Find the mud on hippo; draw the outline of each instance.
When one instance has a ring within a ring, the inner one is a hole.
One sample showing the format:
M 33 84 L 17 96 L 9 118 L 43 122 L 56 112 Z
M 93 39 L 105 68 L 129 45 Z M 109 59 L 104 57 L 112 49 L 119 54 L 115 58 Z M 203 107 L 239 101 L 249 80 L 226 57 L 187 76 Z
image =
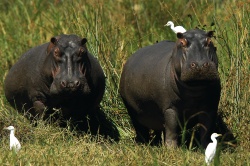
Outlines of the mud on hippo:
M 34 119 L 44 114 L 46 118 L 55 112 L 55 110 L 59 110 L 64 120 L 70 120 L 76 124 L 79 130 L 89 130 L 93 133 L 97 133 L 97 131 L 104 135 L 111 129 L 103 128 L 100 125 L 105 118 L 103 112 L 100 111 L 100 103 L 103 97 L 105 86 L 105 78 L 104 73 L 97 59 L 93 57 L 87 49 L 86 45 L 87 39 L 78 37 L 77 35 L 61 35 L 51 38 L 51 41 L 31 49 L 27 52 L 23 54 L 16 64 L 11 68 L 5 79 L 4 86 L 5 95 L 9 103 L 20 112 L 26 111 L 30 114 L 30 118 Z M 110 122 L 104 122 L 106 126 Z M 115 130 L 116 136 L 118 131 Z
M 205 148 L 210 141 L 210 136 L 215 130 L 216 120 L 218 117 L 218 107 L 221 89 L 219 73 L 218 72 L 218 61 L 216 52 L 216 48 L 211 41 L 213 35 L 213 31 L 207 32 L 198 29 L 190 30 L 184 33 L 177 33 L 177 42 L 167 41 L 162 41 L 153 45 L 141 48 L 130 57 L 124 66 L 120 82 L 120 93 L 131 119 L 136 132 L 136 142 L 146 142 L 161 143 L 161 134 L 163 131 L 165 144 L 169 146 L 176 146 L 180 144 L 180 140 L 183 136 L 184 132 L 183 128 L 186 127 L 187 131 L 196 126 L 198 129 L 197 134 L 198 144 L 200 144 Z M 154 137 L 153 141 L 150 139 Z

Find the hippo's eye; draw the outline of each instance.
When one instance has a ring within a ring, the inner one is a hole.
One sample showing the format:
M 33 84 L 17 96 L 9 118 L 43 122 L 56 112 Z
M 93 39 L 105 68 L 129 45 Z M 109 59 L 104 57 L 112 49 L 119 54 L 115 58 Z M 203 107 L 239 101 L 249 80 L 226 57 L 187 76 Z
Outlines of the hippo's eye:
M 85 49 L 81 47 L 79 50 L 79 56 L 81 56 L 84 52 L 85 54 Z
M 183 46 L 181 47 L 187 47 L 188 43 L 187 39 L 183 38 L 182 38 L 178 40 L 181 42 L 179 43 Z
M 205 46 L 207 47 L 212 43 L 211 38 L 207 37 L 206 39 Z
M 60 57 L 60 53 L 59 48 L 55 48 L 54 53 L 55 58 L 56 57 Z

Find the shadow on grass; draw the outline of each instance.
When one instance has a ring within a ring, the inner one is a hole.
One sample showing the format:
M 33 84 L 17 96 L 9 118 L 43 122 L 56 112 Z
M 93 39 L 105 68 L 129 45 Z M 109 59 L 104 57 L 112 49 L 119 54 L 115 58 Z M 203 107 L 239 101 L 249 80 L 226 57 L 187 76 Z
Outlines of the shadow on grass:
M 43 115 L 37 118 L 38 117 L 33 117 L 29 112 L 25 112 L 24 115 L 27 119 L 29 119 L 31 123 L 36 127 L 40 120 L 44 121 L 46 125 L 47 124 L 58 125 L 58 126 L 63 128 L 67 128 L 71 131 L 77 132 L 75 133 L 80 136 L 86 134 L 90 134 L 94 136 L 100 136 L 112 142 L 112 141 L 116 141 L 116 142 L 120 140 L 120 135 L 118 130 L 114 123 L 104 112 L 104 111 L 99 108 L 91 113 L 90 113 L 82 115 L 79 114 L 69 118 L 64 118 L 66 117 L 62 115 L 62 111 L 60 109 L 56 110 L 52 113 L 50 111 L 46 111 Z

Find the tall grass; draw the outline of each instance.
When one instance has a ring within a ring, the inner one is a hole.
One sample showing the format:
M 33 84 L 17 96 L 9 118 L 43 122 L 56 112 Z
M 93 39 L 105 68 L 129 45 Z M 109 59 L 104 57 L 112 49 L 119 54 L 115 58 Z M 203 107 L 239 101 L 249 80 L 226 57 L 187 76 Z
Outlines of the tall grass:
M 102 0 L 86 1 L 88 0 L 64 1 L 56 0 L 52 1 L 40 0 L 33 1 L 25 0 L 1 0 L 0 5 L 0 58 L 1 74 L 0 87 L 0 128 L 11 124 L 17 127 L 16 135 L 24 146 L 18 155 L 8 151 L 8 132 L 0 130 L 0 165 L 7 165 L 141 165 L 204 165 L 204 156 L 201 150 L 190 151 L 184 148 L 172 149 L 161 147 L 152 147 L 144 145 L 136 145 L 133 139 L 134 131 L 124 106 L 119 95 L 119 81 L 123 65 L 131 54 L 141 47 L 163 40 L 175 40 L 176 37 L 168 27 L 164 27 L 167 21 L 172 20 L 178 25 L 182 25 L 189 30 L 198 27 L 208 30 L 215 30 L 216 36 L 213 40 L 217 48 L 219 59 L 219 70 L 221 78 L 222 92 L 219 110 L 224 116 L 224 120 L 237 137 L 239 143 L 233 154 L 222 150 L 220 157 L 220 165 L 250 165 L 250 103 L 250 86 L 249 44 L 250 18 L 248 0 L 231 1 L 218 1 L 192 0 L 184 2 L 180 0 L 176 0 L 169 2 L 160 0 L 156 1 L 132 0 L 120 0 L 116 1 Z M 79 35 L 88 39 L 88 49 L 100 62 L 107 78 L 105 95 L 101 105 L 106 114 L 114 121 L 121 135 L 121 142 L 112 144 L 99 137 L 93 137 L 89 135 L 80 136 L 66 128 L 62 129 L 55 124 L 46 125 L 42 121 L 34 128 L 27 120 L 8 105 L 4 96 L 3 87 L 3 81 L 9 69 L 25 51 L 32 47 L 49 41 L 51 37 L 62 33 Z

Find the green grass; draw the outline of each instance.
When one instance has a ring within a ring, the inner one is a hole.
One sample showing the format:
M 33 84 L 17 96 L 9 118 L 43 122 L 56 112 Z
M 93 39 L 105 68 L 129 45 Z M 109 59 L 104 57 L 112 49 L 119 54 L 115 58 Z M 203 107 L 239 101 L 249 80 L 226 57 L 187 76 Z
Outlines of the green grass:
M 164 27 L 167 21 L 172 20 L 178 25 L 182 25 L 189 30 L 199 26 L 207 30 L 215 30 L 216 39 L 212 39 L 216 46 L 219 59 L 219 70 L 221 78 L 222 90 L 219 111 L 223 113 L 225 122 L 237 137 L 238 145 L 233 153 L 226 151 L 220 151 L 220 165 L 250 165 L 250 82 L 250 67 L 249 62 L 250 42 L 249 38 L 250 24 L 250 9 L 248 0 L 230 1 L 219 1 L 191 0 L 186 2 L 179 0 L 166 2 L 159 0 L 150 1 L 140 0 L 97 0 L 89 1 L 85 0 L 67 1 L 56 0 L 52 1 L 40 0 L 33 1 L 25 0 L 1 0 L 0 5 L 0 64 L 1 68 L 0 73 L 1 77 L 0 84 L 0 129 L 7 125 L 13 125 L 17 128 L 16 135 L 22 143 L 22 149 L 17 155 L 8 150 L 8 132 L 0 130 L 0 165 L 179 165 L 204 165 L 204 152 L 196 149 L 190 150 L 181 147 L 176 149 L 162 147 L 154 147 L 143 145 L 138 145 L 133 141 L 134 131 L 125 108 L 120 98 L 118 91 L 119 80 L 123 65 L 131 54 L 141 47 L 146 46 L 165 39 L 172 40 L 177 39 L 168 26 Z M 110 143 L 99 136 L 95 137 L 88 135 L 78 135 L 67 128 L 63 129 L 54 124 L 46 124 L 40 121 L 37 127 L 33 127 L 23 116 L 18 114 L 6 101 L 3 90 L 3 81 L 9 69 L 25 51 L 35 46 L 49 41 L 51 37 L 62 33 L 79 35 L 87 38 L 89 51 L 97 57 L 104 69 L 107 80 L 105 95 L 101 105 L 106 114 L 114 121 L 121 135 L 121 141 L 117 143 Z

